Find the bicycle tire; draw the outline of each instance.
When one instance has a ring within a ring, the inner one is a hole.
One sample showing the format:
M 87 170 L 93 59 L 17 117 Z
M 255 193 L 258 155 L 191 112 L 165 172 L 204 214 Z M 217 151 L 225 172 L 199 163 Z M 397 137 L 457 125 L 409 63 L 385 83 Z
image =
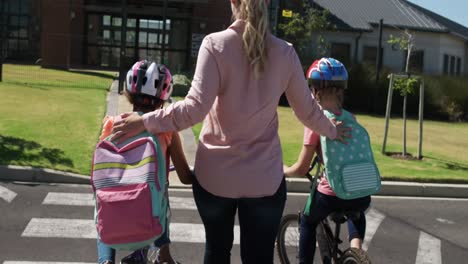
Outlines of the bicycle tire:
M 366 252 L 360 249 L 354 248 L 348 248 L 343 254 L 338 262 L 340 264 L 371 264 L 371 262 Z
M 316 237 L 318 245 L 320 256 L 320 258 L 323 264 L 330 264 L 332 263 L 332 259 L 331 248 L 329 242 L 327 233 L 324 226 L 323 222 L 321 221 L 317 227 L 316 232 Z M 325 218 L 323 221 L 327 221 Z
M 283 264 L 294 264 L 298 262 L 299 246 L 299 228 L 298 224 L 300 219 L 298 214 L 290 214 L 282 217 L 279 228 L 277 238 L 277 244 L 276 246 L 280 261 Z M 288 228 L 292 228 L 292 230 L 297 230 L 297 232 L 292 231 L 292 233 L 288 233 Z M 288 253 L 288 249 L 292 249 L 292 253 Z M 297 244 L 293 240 L 297 238 Z M 294 254 L 295 251 L 295 257 Z

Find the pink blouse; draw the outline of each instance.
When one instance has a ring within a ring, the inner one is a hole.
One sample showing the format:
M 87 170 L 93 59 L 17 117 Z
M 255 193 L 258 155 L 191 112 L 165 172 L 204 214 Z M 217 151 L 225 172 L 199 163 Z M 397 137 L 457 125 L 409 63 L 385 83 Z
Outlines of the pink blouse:
M 293 47 L 288 43 L 268 33 L 267 39 L 268 59 L 263 73 L 259 78 L 254 75 L 253 68 L 248 62 L 242 47 L 242 35 L 245 25 L 245 21 L 237 20 L 226 30 L 208 35 L 203 41 L 200 49 L 192 86 L 185 99 L 166 108 L 143 115 L 145 128 L 153 133 L 181 130 L 203 121 L 195 164 L 195 173 L 198 181 L 203 188 L 214 195 L 231 198 L 271 196 L 276 192 L 283 178 L 282 153 L 278 131 L 277 105 L 281 96 L 284 92 L 294 112 L 304 125 L 332 139 L 336 138 L 336 128 L 325 116 L 309 91 L 299 59 Z

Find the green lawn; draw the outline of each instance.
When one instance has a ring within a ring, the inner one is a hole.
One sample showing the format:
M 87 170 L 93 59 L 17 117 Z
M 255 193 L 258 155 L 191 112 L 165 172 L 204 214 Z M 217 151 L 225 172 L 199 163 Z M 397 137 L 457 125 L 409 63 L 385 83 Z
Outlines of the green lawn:
M 359 122 L 366 127 L 370 135 L 376 161 L 384 180 L 393 180 L 427 182 L 468 182 L 468 137 L 466 137 L 468 129 L 468 123 L 454 123 L 430 121 L 424 121 L 423 160 L 405 160 L 395 159 L 381 154 L 384 129 L 384 118 L 358 114 L 356 116 Z M 295 162 L 302 146 L 303 134 L 303 126 L 293 114 L 291 109 L 287 107 L 278 107 L 279 121 L 279 130 L 283 151 L 284 162 L 289 165 Z M 387 152 L 402 152 L 402 118 L 392 118 L 390 124 L 389 137 L 387 141 Z M 408 135 L 407 142 L 407 151 L 413 155 L 417 155 L 418 124 L 416 120 L 409 120 L 407 126 Z M 198 124 L 193 127 L 197 140 L 202 126 Z
M 375 159 L 384 179 L 389 180 L 395 180 L 429 182 L 468 182 L 468 139 L 465 135 L 468 128 L 468 123 L 453 123 L 429 121 L 424 122 L 423 160 L 399 160 L 381 154 L 385 122 L 383 117 L 377 117 L 357 114 L 357 119 L 368 131 L 370 135 Z M 291 165 L 296 160 L 302 145 L 303 133 L 303 127 L 294 116 L 291 109 L 286 107 L 279 107 L 278 111 L 280 122 L 279 132 L 282 144 L 285 163 Z M 389 137 L 387 141 L 387 152 L 402 152 L 402 118 L 393 118 L 390 123 Z M 408 136 L 407 141 L 409 154 L 417 155 L 418 124 L 417 120 L 409 120 L 407 126 Z
M 24 165 L 48 168 L 84 174 L 89 174 L 93 149 L 97 141 L 102 119 L 106 108 L 106 93 L 112 82 L 113 73 L 92 71 L 84 72 L 70 72 L 58 70 L 43 69 L 37 66 L 11 65 L 4 65 L 3 80 L 0 85 L 0 164 Z

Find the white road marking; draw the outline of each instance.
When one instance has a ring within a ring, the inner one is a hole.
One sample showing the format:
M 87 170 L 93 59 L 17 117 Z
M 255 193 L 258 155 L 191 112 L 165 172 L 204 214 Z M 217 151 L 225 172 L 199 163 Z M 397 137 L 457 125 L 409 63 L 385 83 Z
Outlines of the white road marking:
M 42 203 L 42 204 L 47 205 L 55 205 L 78 206 L 94 206 L 93 194 L 85 193 L 67 193 L 53 192 L 49 192 Z M 197 210 L 195 202 L 192 197 L 169 197 L 171 209 Z
M 455 224 L 455 222 L 447 219 L 440 218 L 436 218 L 437 221 L 445 224 Z
M 6 202 L 11 203 L 13 200 L 17 195 L 18 194 L 5 187 L 1 186 L 0 187 L 0 198 L 1 198 L 6 201 Z
M 385 218 L 385 215 L 376 210 L 371 208 L 366 214 L 366 232 L 364 240 L 362 247 L 366 252 L 372 240 L 372 239 L 384 218 Z
M 79 206 L 94 206 L 93 194 L 85 193 L 65 193 L 53 192 L 49 192 L 42 203 L 42 204 L 49 205 L 58 205 Z
M 89 239 L 97 237 L 96 228 L 93 220 L 77 219 L 46 218 L 32 218 L 26 227 L 21 236 L 24 237 L 33 237 L 56 238 L 87 238 Z
M 417 255 L 415 264 L 442 264 L 441 253 L 441 241 L 438 239 L 424 232 L 420 232 L 418 247 Z
M 42 218 L 41 218 L 32 218 L 21 236 L 24 237 L 60 238 L 65 238 L 96 239 L 97 235 L 96 228 L 93 220 L 75 219 Z M 177 242 L 196 243 L 205 243 L 205 233 L 203 224 L 181 223 L 170 223 L 170 231 L 171 241 Z M 239 226 L 234 226 L 234 244 L 239 244 L 240 238 L 239 240 L 240 231 Z
M 196 204 L 195 203 L 194 198 L 190 197 L 179 197 L 169 196 L 169 200 L 171 209 L 178 209 L 193 210 L 197 210 Z

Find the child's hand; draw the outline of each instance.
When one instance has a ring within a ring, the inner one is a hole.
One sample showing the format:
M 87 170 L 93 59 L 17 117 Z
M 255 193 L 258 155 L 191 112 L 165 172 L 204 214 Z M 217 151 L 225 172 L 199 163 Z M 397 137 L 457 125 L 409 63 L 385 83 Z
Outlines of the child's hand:
M 335 140 L 337 140 L 344 144 L 347 144 L 346 138 L 351 138 L 351 130 L 353 130 L 349 127 L 344 126 L 344 123 L 342 122 L 336 122 L 336 120 L 331 120 L 336 124 L 337 134 Z

